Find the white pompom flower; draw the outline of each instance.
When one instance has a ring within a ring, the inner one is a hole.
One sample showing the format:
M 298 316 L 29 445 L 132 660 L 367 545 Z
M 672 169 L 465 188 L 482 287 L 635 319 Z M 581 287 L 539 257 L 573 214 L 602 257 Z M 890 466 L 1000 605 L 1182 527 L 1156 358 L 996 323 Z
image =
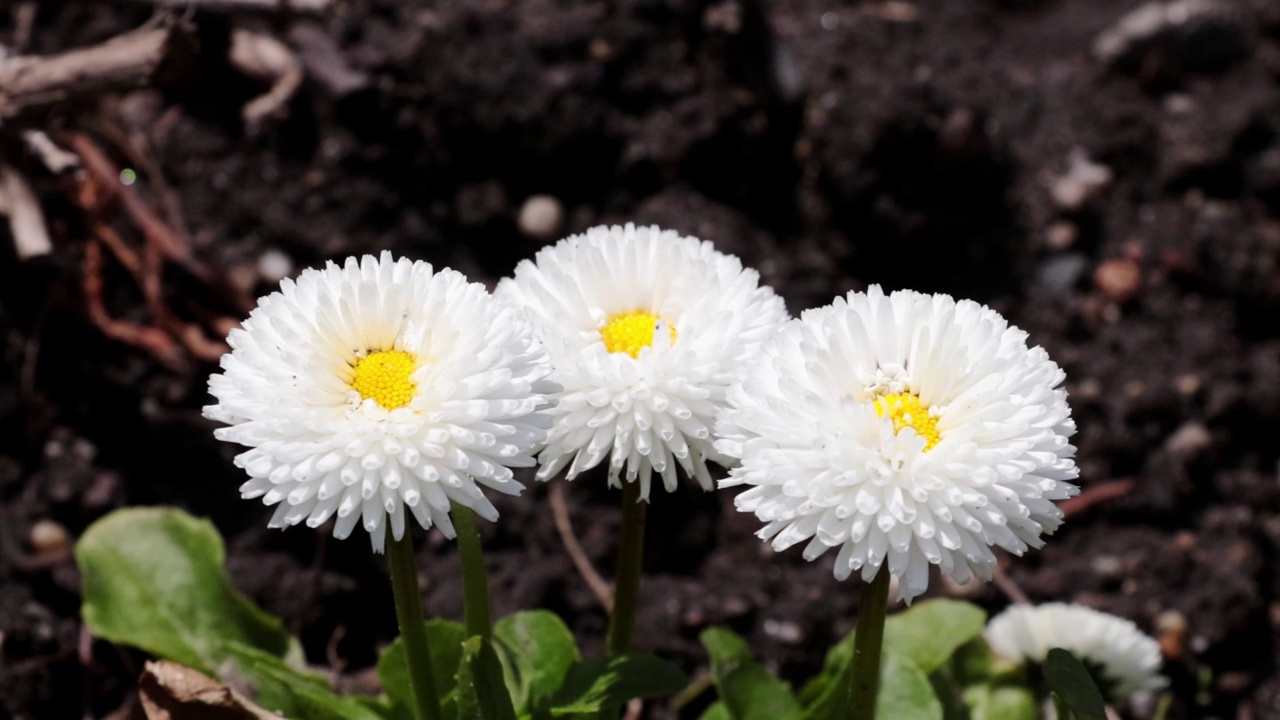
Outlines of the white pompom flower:
M 561 390 L 555 397 L 555 422 L 540 458 L 539 479 L 548 480 L 567 465 L 568 480 L 609 458 L 609 485 L 639 481 L 641 498 L 648 499 L 652 474 L 658 472 L 667 491 L 676 490 L 678 465 L 707 491 L 714 489 L 706 461 L 724 461 L 712 446 L 712 429 L 729 387 L 736 383 L 744 361 L 788 319 L 783 302 L 735 257 L 716 251 L 711 243 L 663 229 L 628 226 L 595 227 L 543 250 L 517 266 L 514 277 L 501 282 L 495 294 L 526 309 L 550 355 Z
M 451 501 L 494 521 L 499 514 L 478 486 L 516 495 L 524 489 L 509 468 L 535 465 L 533 454 L 545 439 L 549 362 L 520 313 L 493 298 L 481 284 L 469 283 L 461 273 L 383 254 L 307 270 L 262 300 L 246 321 L 227 338 L 232 351 L 221 358 L 222 373 L 212 375 L 208 386 L 217 403 L 204 408 L 205 417 L 228 424 L 214 432 L 217 438 L 249 447 L 234 460 L 251 478 L 241 486 L 242 495 L 277 507 L 269 525 L 276 529 L 304 522 L 315 528 L 335 516 L 334 536 L 344 539 L 361 521 L 376 553 L 383 551 L 387 523 L 395 540 L 403 537 L 408 513 L 425 528 L 435 526 L 452 538 Z
M 808 539 L 803 557 L 812 560 L 838 547 L 833 574 L 841 581 L 857 570 L 869 582 L 886 562 L 906 602 L 927 590 L 930 564 L 964 584 L 975 575 L 988 580 L 995 561 L 992 545 L 1020 555 L 1058 527 L 1063 516 L 1053 502 L 1076 494 L 1074 450 L 1067 439 L 1076 432 L 1061 384 L 1065 375 L 1041 347 L 1027 348 L 1026 334 L 980 303 L 906 291 L 886 295 L 875 286 L 801 315 L 765 344 L 740 385 L 729 392 L 729 408 L 719 417 L 717 449 L 742 462 L 720 486 L 751 486 L 735 499 L 737 508 L 768 523 L 759 535 L 779 551 Z
M 1036 606 L 1014 605 L 992 619 L 984 632 L 987 643 L 996 655 L 1015 664 L 1043 663 L 1051 649 L 1060 648 L 1070 651 L 1095 674 L 1095 678 L 1110 701 L 1123 701 L 1140 692 L 1160 690 L 1168 683 L 1161 674 L 1162 656 L 1158 642 L 1141 631 L 1132 621 L 1080 605 L 1063 603 L 1048 603 Z

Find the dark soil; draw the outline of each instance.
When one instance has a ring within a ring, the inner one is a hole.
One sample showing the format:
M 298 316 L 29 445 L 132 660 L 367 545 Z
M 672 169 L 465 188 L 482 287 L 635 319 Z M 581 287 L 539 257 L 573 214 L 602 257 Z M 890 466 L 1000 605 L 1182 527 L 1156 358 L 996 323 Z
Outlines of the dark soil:
M 77 569 L 66 554 L 37 557 L 28 538 L 36 521 L 53 520 L 74 534 L 120 505 L 173 504 L 211 518 L 226 535 L 235 582 L 300 635 L 311 659 L 358 677 L 395 633 L 384 566 L 361 539 L 340 543 L 310 530 L 265 531 L 269 510 L 237 499 L 240 474 L 200 413 L 212 363 L 187 354 L 168 360 L 106 337 L 90 320 L 80 279 L 88 228 L 71 179 L 53 177 L 16 140 L 20 127 L 83 131 L 139 175 L 138 194 L 189 233 L 198 255 L 231 279 L 233 293 L 214 291 L 186 272 L 165 273 L 164 301 L 188 323 L 243 314 L 226 296 L 269 291 L 258 258 L 281 252 L 297 267 L 387 248 L 492 282 L 542 244 L 520 232 L 518 212 L 530 194 L 550 194 L 564 206 L 566 232 L 614 221 L 654 222 L 707 238 L 758 268 L 797 312 L 869 283 L 951 293 L 989 303 L 1030 332 L 1068 370 L 1084 489 L 1130 480 L 1132 490 L 1077 511 L 1044 551 L 1007 563 L 1009 576 L 1035 600 L 1075 600 L 1132 618 L 1165 642 L 1176 718 L 1280 718 L 1280 5 L 1269 0 L 1203 1 L 1187 24 L 1127 40 L 1111 60 L 1093 53 L 1094 40 L 1141 0 L 701 1 L 336 0 L 327 16 L 190 13 L 194 53 L 183 69 L 153 89 L 72 102 L 0 127 L 0 152 L 33 180 L 56 239 L 53 255 L 19 264 L 4 229 L 0 243 L 0 718 L 103 718 L 127 701 L 141 656 L 81 636 Z M 653 505 L 639 642 L 695 671 L 703 660 L 696 634 L 711 623 L 736 628 L 782 676 L 798 682 L 818 668 L 825 648 L 850 629 L 857 584 L 836 584 L 826 563 L 774 554 L 752 537 L 757 521 L 733 511 L 730 492 L 705 495 L 690 487 Z M 590 653 L 600 648 L 606 618 L 562 549 L 542 486 L 501 505 L 502 522 L 484 529 L 498 613 L 543 606 L 564 615 Z M 148 21 L 145 3 L 7 1 L 0 9 L 0 44 L 15 44 L 22 5 L 38 7 L 26 52 L 50 53 L 99 41 Z M 280 118 L 248 128 L 239 109 L 267 87 L 227 61 L 233 27 L 275 35 L 301 54 L 309 75 Z M 589 476 L 567 488 L 577 530 L 592 559 L 608 574 L 614 550 L 617 495 Z M 454 547 L 433 534 L 423 555 L 432 613 L 461 616 Z M 112 316 L 145 324 L 154 319 L 125 271 L 107 262 L 105 303 Z M 930 594 L 960 594 L 996 611 L 1009 600 L 992 586 L 955 587 L 935 581 Z M 121 216 L 113 226 L 134 245 L 141 234 Z

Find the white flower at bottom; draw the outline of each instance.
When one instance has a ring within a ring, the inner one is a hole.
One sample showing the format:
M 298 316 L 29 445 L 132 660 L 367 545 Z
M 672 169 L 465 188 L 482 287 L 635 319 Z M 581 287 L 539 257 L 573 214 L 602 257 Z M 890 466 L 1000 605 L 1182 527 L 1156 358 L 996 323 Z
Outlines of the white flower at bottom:
M 780 551 L 807 539 L 804 558 L 812 560 L 837 547 L 834 575 L 843 580 L 856 570 L 869 581 L 886 562 L 907 602 L 927 589 L 931 563 L 962 584 L 975 575 L 989 579 L 996 545 L 1018 554 L 1043 545 L 1042 535 L 1054 532 L 1063 517 L 1053 502 L 1076 494 L 1074 449 L 1067 440 L 1076 431 L 1061 385 L 1065 375 L 1040 347 L 1027 349 L 1026 335 L 985 306 L 944 296 L 899 291 L 887 296 L 875 285 L 866 293 L 852 293 L 828 306 L 806 312 L 763 345 L 718 420 L 716 449 L 742 462 L 720 486 L 751 486 L 735 499 L 737 508 L 769 524 L 758 534 Z
M 1157 641 L 1143 633 L 1132 621 L 1080 605 L 1061 603 L 1049 603 L 1036 606 L 1024 605 L 1012 606 L 991 620 L 983 634 L 996 656 L 1015 663 L 1043 663 L 1052 648 L 1066 649 L 1103 677 L 1097 678 L 1110 699 L 1117 701 L 1126 699 L 1137 692 L 1157 690 L 1165 686 L 1167 680 L 1160 674 L 1162 655 Z
M 509 468 L 534 465 L 532 453 L 545 440 L 548 362 L 518 310 L 496 301 L 480 284 L 468 283 L 462 274 L 385 254 L 307 270 L 261 301 L 240 329 L 231 331 L 221 373 L 211 376 L 208 389 L 218 402 L 203 409 L 205 416 L 229 425 L 215 431 L 216 438 L 250 447 L 234 460 L 251 478 L 241 486 L 242 496 L 278 506 L 269 526 L 286 527 L 304 521 L 313 528 L 336 516 L 334 535 L 344 539 L 361 520 L 375 551 L 382 551 L 388 520 L 393 537 L 402 538 L 408 512 L 425 528 L 435 525 L 452 538 L 451 500 L 492 521 L 498 513 L 477 485 L 513 495 L 524 490 Z
M 568 480 L 609 458 L 609 484 L 618 485 L 624 469 L 626 482 L 639 482 L 641 497 L 648 499 L 652 472 L 659 473 L 668 492 L 676 489 L 678 465 L 707 490 L 714 488 L 705 462 L 725 460 L 712 448 L 712 427 L 728 388 L 737 381 L 741 365 L 764 339 L 771 337 L 787 316 L 783 302 L 735 257 L 715 251 L 713 244 L 654 227 L 596 227 L 543 250 L 517 266 L 514 277 L 501 282 L 495 294 L 526 309 L 555 366 L 554 380 L 564 388 L 557 396 L 547 447 L 540 455 L 539 479 L 547 481 L 567 465 Z

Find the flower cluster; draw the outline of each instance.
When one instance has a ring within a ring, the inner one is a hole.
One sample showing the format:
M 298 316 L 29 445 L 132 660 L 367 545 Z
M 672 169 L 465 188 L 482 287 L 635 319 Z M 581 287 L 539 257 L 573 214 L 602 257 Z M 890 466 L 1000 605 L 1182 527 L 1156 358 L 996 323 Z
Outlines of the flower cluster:
M 480 487 L 514 495 L 523 489 L 510 468 L 536 465 L 539 480 L 605 465 L 610 484 L 636 483 L 647 501 L 654 473 L 673 491 L 680 471 L 711 491 L 709 461 L 732 466 L 721 487 L 745 486 L 736 506 L 766 523 L 760 535 L 780 550 L 806 540 L 804 556 L 812 561 L 835 547 L 834 575 L 872 577 L 886 565 L 908 601 L 926 590 L 931 565 L 961 582 L 990 575 L 996 546 L 1017 554 L 1039 546 L 1063 519 L 1054 503 L 1076 493 L 1072 422 L 1060 368 L 994 311 L 969 300 L 871 288 L 789 320 L 781 299 L 736 258 L 716 251 L 712 244 L 653 227 L 596 227 L 543 250 L 500 283 L 494 295 L 455 272 L 384 255 L 308 271 L 271 294 L 229 339 L 232 349 L 209 384 L 216 401 L 205 415 L 226 424 L 217 437 L 249 447 L 235 461 L 250 476 L 241 493 L 277 507 L 271 526 L 335 522 L 334 535 L 344 538 L 360 522 L 380 549 L 387 522 L 395 538 L 403 537 L 407 514 L 450 535 L 452 502 L 493 520 L 498 514 Z

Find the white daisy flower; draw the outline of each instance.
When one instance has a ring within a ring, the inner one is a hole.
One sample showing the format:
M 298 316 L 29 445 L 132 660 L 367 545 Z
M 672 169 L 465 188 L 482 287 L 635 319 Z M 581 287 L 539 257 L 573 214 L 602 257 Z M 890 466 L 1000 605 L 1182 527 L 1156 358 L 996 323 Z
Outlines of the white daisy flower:
M 986 306 L 942 296 L 899 291 L 887 296 L 875 285 L 866 293 L 852 293 L 824 308 L 808 311 L 763 345 L 740 386 L 733 388 L 717 425 L 717 450 L 742 462 L 720 486 L 753 486 L 736 498 L 736 506 L 769 524 L 758 534 L 780 551 L 806 539 L 805 558 L 811 560 L 839 547 L 833 574 L 841 581 L 857 570 L 869 582 L 886 562 L 907 602 L 926 590 L 930 563 L 963 584 L 975 574 L 989 580 L 996 545 L 1017 554 L 1039 547 L 1063 520 L 1054 503 L 1079 492 L 1069 481 L 1078 475 L 1068 438 L 1076 432 L 1061 384 L 1065 375 L 1041 348 L 1027 348 L 1026 335 Z
M 230 425 L 215 431 L 216 438 L 250 447 L 234 460 L 251 478 L 241 486 L 242 496 L 278 506 L 269 526 L 286 527 L 303 521 L 315 528 L 336 515 L 334 537 L 345 538 L 361 520 L 377 553 L 383 550 L 387 520 L 395 539 L 404 537 L 406 508 L 425 529 L 434 525 L 452 538 L 451 500 L 492 521 L 499 514 L 477 485 L 513 495 L 524 490 L 509 468 L 534 465 L 533 452 L 545 439 L 549 365 L 526 320 L 459 273 L 383 254 L 304 271 L 295 281 L 284 279 L 280 291 L 263 298 L 247 320 L 227 338 L 232 350 L 221 358 L 222 372 L 211 377 L 208 388 L 218 403 L 204 408 L 204 416 Z
M 983 634 L 996 656 L 1015 663 L 1043 663 L 1052 648 L 1067 649 L 1092 670 L 1105 695 L 1113 701 L 1122 701 L 1139 692 L 1159 690 L 1168 682 L 1160 673 L 1162 656 L 1158 642 L 1145 634 L 1132 621 L 1080 605 L 1061 603 L 1049 603 L 1036 606 L 1015 604 L 991 620 Z
M 548 480 L 568 464 L 568 480 L 609 458 L 609 485 L 619 486 L 624 467 L 626 482 L 639 482 L 641 496 L 647 500 L 653 471 L 659 473 L 668 492 L 677 488 L 677 465 L 709 491 L 714 488 L 705 461 L 724 459 L 713 450 L 711 433 L 716 413 L 723 407 L 726 390 L 735 383 L 741 364 L 787 317 L 783 302 L 735 257 L 717 252 L 711 243 L 652 227 L 596 227 L 540 251 L 533 261 L 519 263 L 513 278 L 501 281 L 495 294 L 526 308 L 547 348 L 561 386 L 546 449 L 539 455 L 538 479 Z

